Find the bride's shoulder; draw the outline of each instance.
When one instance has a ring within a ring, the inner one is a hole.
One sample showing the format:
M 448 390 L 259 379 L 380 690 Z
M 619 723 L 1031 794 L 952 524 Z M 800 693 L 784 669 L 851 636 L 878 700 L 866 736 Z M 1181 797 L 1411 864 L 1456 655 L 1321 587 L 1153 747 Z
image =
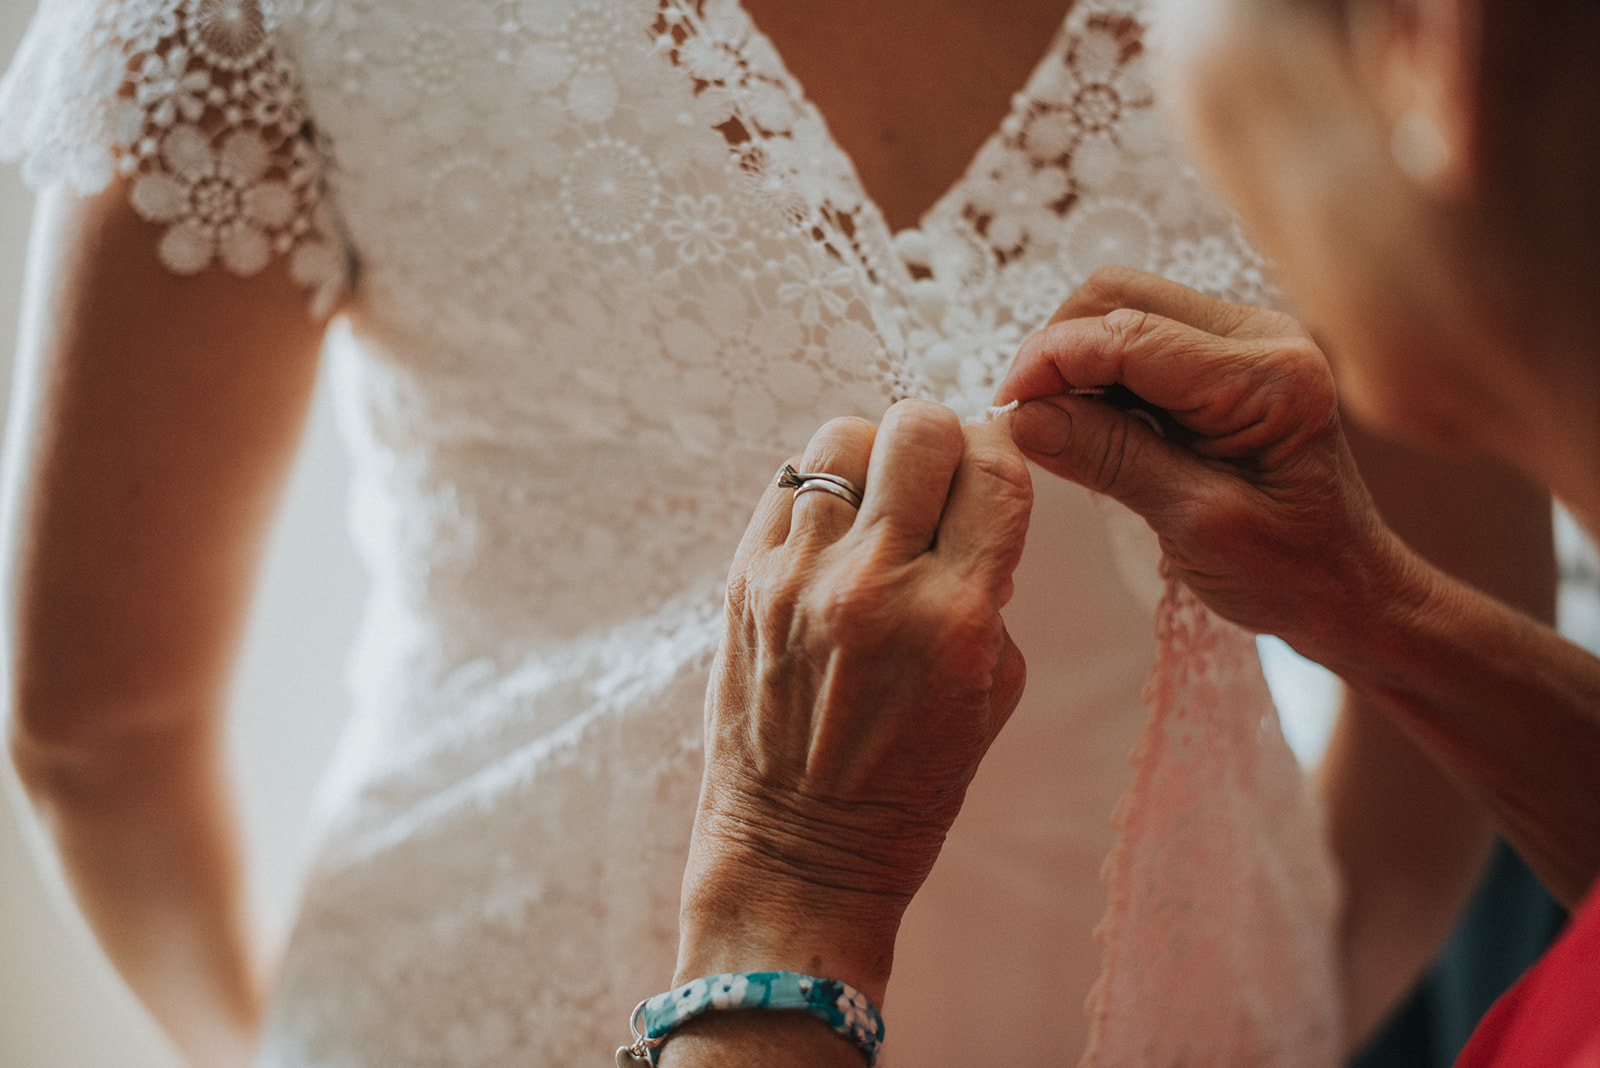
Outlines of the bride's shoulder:
M 253 277 L 277 257 L 287 257 L 295 281 L 311 292 L 314 312 L 325 316 L 345 289 L 350 265 L 324 197 L 325 153 L 305 105 L 296 71 L 278 42 L 275 8 L 258 0 L 47 0 L 37 12 L 0 87 L 0 159 L 21 159 L 24 180 L 36 188 L 63 183 L 82 195 L 101 193 L 117 181 L 125 185 L 133 211 L 160 230 L 155 251 L 164 267 L 180 275 L 198 274 L 214 264 L 237 276 Z

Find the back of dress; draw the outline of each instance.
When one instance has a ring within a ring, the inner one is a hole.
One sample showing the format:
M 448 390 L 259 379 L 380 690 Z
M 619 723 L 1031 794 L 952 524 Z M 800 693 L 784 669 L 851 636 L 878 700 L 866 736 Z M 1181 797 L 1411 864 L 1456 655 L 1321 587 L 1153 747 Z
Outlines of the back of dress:
M 775 470 L 829 416 L 877 416 L 897 396 L 927 396 L 977 415 L 1018 343 L 1095 267 L 1111 262 L 1154 270 L 1240 301 L 1271 300 L 1258 261 L 1169 150 L 1152 110 L 1141 11 L 1128 2 L 1077 3 L 998 132 L 918 228 L 893 235 L 780 57 L 733 0 L 58 0 L 45 6 L 0 96 L 0 151 L 27 155 L 30 178 L 99 189 L 120 172 L 172 270 L 252 272 L 286 254 L 319 315 L 340 307 L 331 345 L 356 472 L 352 519 L 376 591 L 351 671 L 357 712 L 325 793 L 323 840 L 284 965 L 260 1060 L 265 1066 L 604 1064 L 636 1002 L 672 976 L 679 880 L 698 786 L 702 692 L 720 628 L 721 581 L 751 505 Z M 1041 476 L 1035 522 L 1008 620 L 1030 662 L 1029 694 L 979 775 L 938 867 L 907 918 L 888 1003 L 890 1064 L 1036 1061 L 1129 1064 L 1332 1065 L 1340 1032 L 1331 940 L 1336 895 L 1314 811 L 1280 735 L 1246 636 L 1213 620 L 1179 589 L 1164 591 L 1143 526 Z

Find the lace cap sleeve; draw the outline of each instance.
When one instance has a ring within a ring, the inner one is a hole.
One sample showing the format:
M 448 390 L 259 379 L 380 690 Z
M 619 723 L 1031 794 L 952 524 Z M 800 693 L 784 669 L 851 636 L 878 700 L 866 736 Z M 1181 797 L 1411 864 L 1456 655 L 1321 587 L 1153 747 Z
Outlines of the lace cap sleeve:
M 104 191 L 119 174 L 129 181 L 131 205 L 142 218 L 164 229 L 157 250 L 163 264 L 177 274 L 196 274 L 215 262 L 241 278 L 257 274 L 276 256 L 286 256 L 293 279 L 312 292 L 312 314 L 326 316 L 348 285 L 351 263 L 323 183 L 328 154 L 307 114 L 294 72 L 276 46 L 270 8 L 257 0 L 44 0 L 0 86 L 0 158 L 23 160 L 23 179 L 32 187 L 63 181 L 84 195 Z

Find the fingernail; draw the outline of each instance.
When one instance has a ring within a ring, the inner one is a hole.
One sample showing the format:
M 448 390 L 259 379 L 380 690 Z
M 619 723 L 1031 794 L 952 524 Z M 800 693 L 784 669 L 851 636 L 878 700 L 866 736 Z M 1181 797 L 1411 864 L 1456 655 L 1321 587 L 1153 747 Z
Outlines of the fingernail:
M 1034 401 L 1022 405 L 1014 416 L 1011 427 L 1013 440 L 1022 450 L 1040 455 L 1053 456 L 1059 455 L 1067 445 L 1071 430 L 1071 416 L 1049 401 Z

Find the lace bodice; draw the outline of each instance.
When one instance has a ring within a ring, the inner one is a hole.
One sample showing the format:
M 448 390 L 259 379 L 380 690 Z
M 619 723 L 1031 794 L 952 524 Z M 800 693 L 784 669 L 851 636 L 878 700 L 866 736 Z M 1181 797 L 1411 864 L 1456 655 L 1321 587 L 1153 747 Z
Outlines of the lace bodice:
M 878 416 L 892 398 L 924 395 L 976 415 L 1020 340 L 1101 263 L 1150 268 L 1233 300 L 1269 303 L 1275 293 L 1232 219 L 1204 195 L 1163 134 L 1148 80 L 1145 15 L 1134 0 L 1080 0 L 966 173 L 913 229 L 893 234 L 783 60 L 734 0 L 47 0 L 0 91 L 0 153 L 24 158 L 26 176 L 94 192 L 120 180 L 171 270 L 254 273 L 282 255 L 319 316 L 341 308 L 330 346 L 356 470 L 351 519 L 376 591 L 352 670 L 357 716 L 326 791 L 325 839 L 289 953 L 263 1056 L 265 1065 L 581 1063 L 615 1045 L 628 1007 L 670 978 L 677 886 L 699 774 L 699 710 L 727 562 L 761 486 L 828 416 Z M 1040 575 L 1011 611 L 1036 618 L 1035 677 L 1055 679 L 1008 727 L 1015 748 L 992 758 L 922 900 L 930 918 L 966 895 L 1062 944 L 1026 981 L 1055 1020 L 991 1054 L 1083 1046 L 1076 1006 L 1101 968 L 1089 936 L 1109 897 L 1094 1063 L 1191 1063 L 1195 1050 L 1262 1049 L 1261 1064 L 1330 1065 L 1339 1026 L 1330 947 L 1334 895 L 1313 812 L 1276 730 L 1245 636 L 1211 621 L 1207 657 L 1178 658 L 1225 695 L 1183 720 L 1222 760 L 1172 764 L 1133 782 L 1107 896 L 1096 876 L 1141 720 L 1138 686 L 1155 658 L 1145 604 L 1116 578 L 1119 569 L 1153 580 L 1154 556 L 1118 552 L 1085 494 L 1041 486 L 1058 523 L 1029 537 Z M 987 947 L 956 952 L 939 923 L 908 918 L 901 1018 L 937 1022 L 965 967 L 1000 985 L 1013 959 Z M 1225 852 L 1240 868 L 1210 879 L 1199 847 L 1150 880 L 1151 845 L 1130 813 L 1173 804 L 1266 812 Z M 1260 932 L 1231 930 L 1239 955 L 1155 973 L 1183 923 L 1231 922 L 1256 915 Z M 1145 1061 L 1126 1052 L 1176 998 L 1192 1008 L 1185 1056 Z M 1038 823 L 1012 826 L 1019 767 L 1037 754 Z M 1016 885 L 1060 888 L 1025 905 L 985 859 L 1017 837 Z M 1187 707 L 1182 685 L 1154 704 L 1153 731 Z M 1251 974 L 1288 937 L 1301 967 Z M 1259 1001 L 1247 1020 L 1218 1009 L 1238 990 Z M 1067 626 L 1063 603 L 1097 622 Z
M 30 181 L 64 177 L 85 193 L 126 174 L 137 211 L 164 228 L 158 252 L 173 270 L 196 272 L 214 260 L 244 276 L 285 252 L 325 312 L 361 263 L 356 333 L 371 353 L 362 390 L 385 393 L 375 446 L 537 453 L 578 449 L 650 457 L 662 475 L 643 493 L 629 463 L 536 463 L 484 493 L 522 492 L 547 502 L 541 522 L 493 532 L 532 557 L 569 556 L 574 540 L 613 536 L 628 547 L 629 587 L 658 602 L 678 587 L 669 562 L 724 555 L 702 549 L 711 515 L 736 524 L 751 496 L 748 480 L 707 486 L 695 473 L 707 454 L 744 453 L 760 472 L 807 437 L 819 412 L 877 414 L 885 397 L 921 394 L 976 413 L 1016 346 L 1094 266 L 1111 262 L 1151 269 L 1243 302 L 1270 300 L 1259 261 L 1166 144 L 1144 74 L 1142 22 L 1125 4 L 1080 3 L 996 134 L 919 228 L 893 236 L 771 45 L 731 0 L 481 0 L 447 7 L 434 0 L 55 0 L 42 13 L 7 84 L 0 152 L 25 155 Z M 605 606 L 583 574 L 567 572 L 545 587 L 474 591 L 535 607 L 517 630 L 586 627 Z M 416 558 L 469 575 L 482 544 L 448 559 L 442 530 Z M 442 513 L 480 496 L 454 478 L 429 489 Z M 598 544 L 582 556 L 616 565 Z

